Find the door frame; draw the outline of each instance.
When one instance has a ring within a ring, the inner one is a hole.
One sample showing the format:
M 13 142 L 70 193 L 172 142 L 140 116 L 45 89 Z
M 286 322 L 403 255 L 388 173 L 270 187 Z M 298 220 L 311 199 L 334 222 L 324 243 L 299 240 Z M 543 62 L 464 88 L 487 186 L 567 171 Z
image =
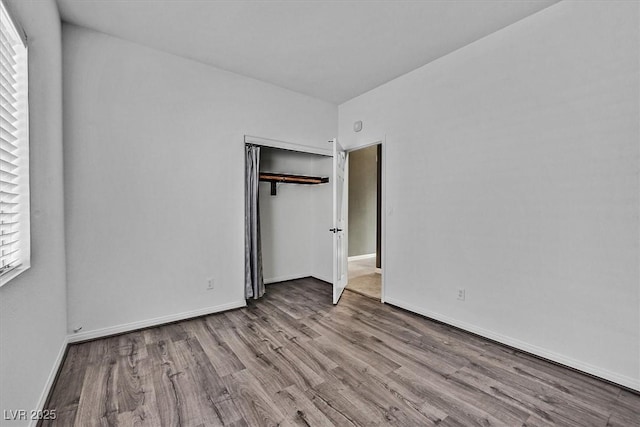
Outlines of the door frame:
M 257 136 L 244 133 L 242 147 L 243 152 L 247 145 L 254 145 L 266 148 L 271 148 L 300 153 L 312 154 L 328 158 L 333 158 L 333 153 L 332 149 L 319 147 L 314 145 L 310 145 Z M 246 171 L 246 160 L 243 153 L 243 176 L 242 180 L 243 184 L 243 199 L 242 204 L 243 208 L 242 213 L 246 208 L 246 190 L 244 182 Z M 313 276 L 328 283 L 332 280 L 328 277 L 319 276 Z M 246 217 L 243 225 L 241 237 L 243 242 L 245 238 L 244 229 L 246 225 Z M 242 274 L 244 278 L 245 265 L 244 267 L 244 248 L 243 251 Z M 327 256 L 331 259 L 331 249 Z M 244 289 L 244 280 L 243 278 L 242 289 Z
M 380 211 L 381 219 L 381 252 L 380 256 L 382 257 L 381 264 L 381 302 L 385 304 L 386 284 L 387 246 L 386 240 L 386 226 L 387 220 L 386 197 L 386 163 L 387 159 L 386 146 L 386 135 L 384 137 L 370 141 L 359 142 L 345 149 L 347 156 L 347 161 L 346 176 L 349 180 L 348 162 L 350 152 L 377 145 L 381 145 L 381 155 L 382 159 L 381 170 L 382 175 L 381 182 L 381 207 Z M 345 234 L 347 238 L 347 251 L 348 249 L 348 219 L 348 204 L 346 208 Z M 347 202 L 349 197 L 348 190 L 349 185 L 347 180 L 345 187 Z
M 249 144 L 266 147 L 311 154 L 315 154 L 327 157 L 333 157 L 332 150 L 324 148 L 278 140 L 274 139 L 248 135 L 244 135 L 244 145 Z

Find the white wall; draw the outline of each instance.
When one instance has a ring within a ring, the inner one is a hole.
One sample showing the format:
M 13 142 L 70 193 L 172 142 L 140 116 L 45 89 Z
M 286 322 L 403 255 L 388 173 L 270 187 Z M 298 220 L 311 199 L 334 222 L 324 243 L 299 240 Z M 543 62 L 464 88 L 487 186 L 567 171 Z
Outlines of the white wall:
M 362 149 L 351 151 L 348 157 L 348 195 L 348 256 L 354 256 L 376 254 L 377 232 L 377 144 Z
M 339 106 L 340 138 L 347 147 L 386 138 L 386 254 L 386 301 L 445 321 L 640 390 L 639 169 L 639 11 L 637 2 L 588 2 L 562 2 Z M 350 128 L 355 120 L 363 120 L 365 130 L 355 135 Z M 466 302 L 456 300 L 457 288 L 466 288 Z
M 12 0 L 7 2 L 28 35 L 29 65 L 31 207 L 31 268 L 0 288 L 0 411 L 39 409 L 45 398 L 43 391 L 52 380 L 66 336 L 66 290 L 65 267 L 62 134 L 62 92 L 60 22 L 56 5 L 53 0 L 27 2 Z M 3 425 L 20 425 L 28 422 L 2 421 Z
M 270 182 L 260 182 L 260 210 L 263 263 L 263 275 L 266 283 L 278 282 L 311 275 L 312 267 L 312 233 L 314 221 L 312 205 L 312 185 L 277 184 L 277 196 L 270 195 Z M 294 174 L 311 175 L 312 159 L 317 156 L 308 154 L 276 149 L 262 148 L 261 153 L 261 171 Z
M 65 25 L 63 29 L 65 157 L 69 299 L 69 328 L 83 326 L 85 332 L 185 313 L 243 304 L 244 242 L 244 133 L 322 147 L 337 131 L 337 106 L 250 79 L 84 29 Z M 215 291 L 205 291 L 208 277 L 215 278 Z

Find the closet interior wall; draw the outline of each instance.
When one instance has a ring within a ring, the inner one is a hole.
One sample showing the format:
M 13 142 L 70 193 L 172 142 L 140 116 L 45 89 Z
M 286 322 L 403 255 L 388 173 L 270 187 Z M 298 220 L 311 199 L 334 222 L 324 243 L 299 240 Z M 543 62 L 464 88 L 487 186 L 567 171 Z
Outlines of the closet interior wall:
M 277 184 L 277 196 L 270 195 L 270 182 L 261 182 L 259 189 L 259 201 L 262 247 L 263 273 L 265 284 L 312 276 L 329 282 L 331 275 L 331 236 L 328 230 L 331 226 L 331 184 L 306 185 L 282 183 Z M 331 157 L 267 147 L 262 147 L 261 151 L 260 172 L 276 172 L 290 174 L 321 176 L 331 176 Z

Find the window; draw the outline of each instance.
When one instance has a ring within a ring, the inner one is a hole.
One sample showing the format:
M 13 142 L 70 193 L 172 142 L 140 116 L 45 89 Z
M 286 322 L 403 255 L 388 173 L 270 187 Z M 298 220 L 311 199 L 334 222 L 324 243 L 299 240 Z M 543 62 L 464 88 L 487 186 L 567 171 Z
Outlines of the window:
M 0 286 L 30 267 L 30 231 L 28 107 L 28 80 L 27 49 L 21 29 L 17 27 L 4 5 L 0 0 L 0 123 Z

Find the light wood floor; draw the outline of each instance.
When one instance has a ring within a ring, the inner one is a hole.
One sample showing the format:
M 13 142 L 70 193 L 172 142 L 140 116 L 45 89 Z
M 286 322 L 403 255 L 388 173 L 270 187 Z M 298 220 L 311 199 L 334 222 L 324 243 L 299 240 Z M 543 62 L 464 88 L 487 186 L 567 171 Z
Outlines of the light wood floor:
M 331 306 L 331 286 L 311 278 L 268 286 L 266 297 L 242 309 L 71 346 L 47 407 L 57 410 L 58 418 L 52 425 L 71 426 L 117 425 L 126 426 L 268 426 L 390 425 L 415 426 L 640 426 L 640 396 L 592 378 L 525 355 L 477 337 L 347 291 L 338 306 Z

